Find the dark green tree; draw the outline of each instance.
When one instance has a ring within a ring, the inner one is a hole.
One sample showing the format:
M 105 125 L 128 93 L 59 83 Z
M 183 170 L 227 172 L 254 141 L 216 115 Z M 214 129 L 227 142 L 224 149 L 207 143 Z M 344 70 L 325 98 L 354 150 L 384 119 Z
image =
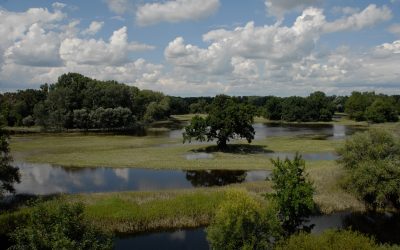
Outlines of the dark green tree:
M 282 98 L 271 96 L 273 97 L 268 98 L 265 105 L 265 110 L 266 108 L 265 114 L 266 118 L 270 119 L 271 120 L 281 120 L 282 118 Z
M 274 167 L 272 175 L 273 188 L 275 193 L 265 195 L 269 198 L 273 200 L 278 204 L 279 216 L 286 234 L 290 235 L 303 228 L 303 224 L 311 214 L 314 208 L 314 203 L 313 199 L 314 189 L 305 172 L 305 162 L 298 153 L 293 160 L 286 159 L 282 161 L 278 158 L 277 160 L 272 160 Z
M 255 131 L 252 125 L 255 111 L 251 106 L 238 103 L 231 97 L 224 95 L 220 95 L 215 97 L 215 98 L 210 106 L 210 110 L 206 118 L 196 116 L 192 119 L 191 124 L 185 127 L 185 131 L 183 134 L 184 142 L 187 141 L 191 142 L 192 137 L 200 141 L 208 140 L 207 141 L 217 140 L 218 149 L 226 149 L 228 140 L 240 137 L 240 138 L 244 138 L 250 143 L 254 139 Z
M 345 111 L 349 116 L 350 118 L 355 120 L 358 121 L 362 121 L 366 119 L 365 114 L 366 109 L 372 104 L 375 98 L 375 93 L 373 92 L 368 92 L 360 93 L 362 92 L 353 91 L 351 95 L 346 101 L 345 106 Z
M 95 229 L 86 222 L 84 216 L 84 209 L 83 205 L 78 203 L 74 204 L 61 203 L 57 202 L 52 204 L 46 203 L 40 204 L 34 207 L 32 212 L 29 215 L 26 223 L 18 228 L 11 234 L 11 238 L 14 244 L 10 249 L 44 249 L 74 249 L 81 250 L 86 249 L 101 250 L 112 249 L 112 242 L 110 237 Z
M 307 121 L 310 119 L 306 116 L 307 114 L 307 101 L 305 98 L 297 96 L 294 96 L 290 97 L 286 97 L 282 103 L 282 120 L 289 121 L 289 122 L 298 121 Z
M 398 115 L 398 113 L 396 109 L 395 102 L 389 97 L 379 97 L 381 98 L 377 98 L 369 107 L 368 106 L 365 112 L 365 116 L 368 121 L 376 123 L 391 122 L 395 122 L 399 120 Z
M 8 140 L 9 138 L 7 133 L 0 128 L 0 199 L 7 192 L 13 193 L 15 190 L 12 184 L 20 182 L 19 168 L 11 166 L 12 158 L 10 155 L 9 145 Z

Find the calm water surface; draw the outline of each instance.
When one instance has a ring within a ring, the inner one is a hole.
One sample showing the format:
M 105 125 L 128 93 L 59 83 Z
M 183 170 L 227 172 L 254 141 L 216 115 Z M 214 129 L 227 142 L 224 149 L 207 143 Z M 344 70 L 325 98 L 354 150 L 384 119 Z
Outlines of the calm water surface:
M 44 164 L 14 163 L 20 168 L 21 174 L 21 183 L 15 185 L 17 193 L 38 194 L 67 193 L 94 192 L 129 191 L 144 190 L 154 190 L 173 189 L 214 186 L 220 186 L 235 183 L 264 180 L 270 175 L 270 171 L 245 171 L 223 170 L 186 171 L 178 170 L 160 170 L 146 169 L 124 168 L 69 168 Z
M 389 214 L 368 214 L 343 212 L 330 215 L 314 216 L 310 218 L 310 224 L 315 224 L 312 233 L 320 233 L 328 229 L 341 229 L 350 228 L 374 237 L 379 242 L 383 243 L 396 244 L 400 244 L 400 216 Z M 169 232 L 153 233 L 144 235 L 119 237 L 115 238 L 115 249 L 120 250 L 128 249 L 147 250 L 159 249 L 194 250 L 208 250 L 209 248 L 206 238 L 206 234 L 203 227 L 198 229 L 180 230 L 173 232 Z
M 350 126 L 334 124 L 296 124 L 254 123 L 253 126 L 256 132 L 255 139 L 263 139 L 274 136 L 315 136 L 320 139 L 343 139 L 347 136 L 353 134 L 361 129 L 355 126 Z M 160 136 L 174 138 L 182 138 L 183 129 L 174 129 L 170 131 L 148 131 L 146 135 Z

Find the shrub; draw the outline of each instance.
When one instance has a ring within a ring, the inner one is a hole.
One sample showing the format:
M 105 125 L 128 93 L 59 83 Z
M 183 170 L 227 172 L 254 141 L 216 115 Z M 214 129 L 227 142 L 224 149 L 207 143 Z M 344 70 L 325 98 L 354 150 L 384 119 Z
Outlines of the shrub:
M 368 206 L 374 210 L 379 207 L 382 208 L 392 206 L 396 208 L 400 208 L 400 144 L 391 134 L 385 131 L 377 130 L 373 130 L 367 132 L 355 134 L 352 138 L 346 140 L 345 145 L 338 150 L 340 157 L 338 161 L 345 168 L 346 173 L 342 183 L 346 189 L 353 193 Z
M 284 241 L 277 244 L 276 250 L 338 250 L 336 249 L 345 250 L 357 250 L 361 249 L 366 250 L 372 250 L 379 249 L 379 247 L 374 240 L 368 237 L 356 232 L 350 231 L 339 231 L 327 230 L 320 235 L 301 233 L 292 236 Z
M 257 201 L 252 198 L 244 191 L 239 191 L 230 191 L 227 196 L 227 200 L 222 203 L 217 211 L 214 219 L 207 229 L 207 238 L 210 243 L 212 249 L 224 249 L 228 250 L 245 249 L 272 249 L 274 241 L 279 238 L 281 231 L 280 223 L 278 219 L 277 212 L 273 205 L 269 205 L 266 209 Z
M 11 235 L 11 239 L 14 244 L 10 249 L 112 249 L 112 244 L 110 238 L 102 233 L 97 231 L 84 221 L 83 214 L 83 205 L 79 204 L 51 203 L 47 202 L 36 205 L 27 218 L 27 222 L 16 229 Z

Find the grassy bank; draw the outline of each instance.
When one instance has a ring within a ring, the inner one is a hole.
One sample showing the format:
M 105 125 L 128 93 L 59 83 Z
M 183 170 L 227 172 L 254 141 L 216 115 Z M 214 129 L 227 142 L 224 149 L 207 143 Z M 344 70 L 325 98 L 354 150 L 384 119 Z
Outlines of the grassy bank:
M 64 195 L 47 202 L 56 202 L 60 199 L 69 202 L 81 202 L 85 204 L 85 215 L 91 222 L 105 231 L 110 231 L 122 233 L 136 233 L 140 232 L 203 226 L 208 225 L 217 207 L 224 199 L 227 190 L 233 188 L 245 189 L 258 199 L 263 199 L 262 194 L 272 191 L 270 182 L 266 181 L 253 182 L 237 184 L 221 187 L 156 191 L 96 193 Z M 365 207 L 351 195 L 343 191 L 337 183 L 342 173 L 341 168 L 331 162 L 324 162 L 323 166 L 318 166 L 311 164 L 306 167 L 317 191 L 314 197 L 317 207 L 323 213 L 332 213 L 342 211 L 362 211 Z M 0 215 L 0 228 L 10 228 L 13 218 L 21 219 L 30 208 L 24 206 L 11 213 L 4 213 Z
M 314 140 L 310 138 L 288 137 L 273 137 L 261 140 L 255 140 L 249 145 L 244 141 L 234 142 L 233 152 L 219 152 L 214 150 L 213 144 L 182 144 L 182 140 L 174 138 L 145 136 L 145 137 L 110 135 L 55 134 L 37 134 L 33 135 L 23 135 L 13 136 L 11 140 L 11 150 L 15 160 L 36 163 L 49 163 L 58 165 L 80 167 L 95 167 L 99 166 L 151 168 L 164 169 L 259 169 L 272 168 L 269 159 L 262 152 L 293 152 L 297 151 L 301 153 L 312 152 L 325 152 L 334 151 L 337 146 L 341 145 L 342 141 L 338 140 Z M 201 159 L 189 160 L 185 157 L 196 152 L 208 152 L 212 155 L 213 159 Z

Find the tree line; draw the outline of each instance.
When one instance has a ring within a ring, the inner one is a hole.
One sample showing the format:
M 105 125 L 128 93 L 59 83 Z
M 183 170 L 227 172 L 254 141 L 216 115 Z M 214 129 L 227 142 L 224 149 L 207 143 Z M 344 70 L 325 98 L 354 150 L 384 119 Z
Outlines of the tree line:
M 168 96 L 160 92 L 148 90 L 141 90 L 136 87 L 112 81 L 101 81 L 87 77 L 77 73 L 62 74 L 54 84 L 44 84 L 38 89 L 29 89 L 0 94 L 0 122 L 9 126 L 30 126 L 37 125 L 49 129 L 100 129 L 133 128 L 139 124 L 165 119 L 172 115 L 195 113 L 208 113 L 212 110 L 215 97 L 180 97 Z M 349 96 L 328 96 L 319 90 L 306 97 L 294 96 L 287 97 L 265 96 L 242 96 L 232 97 L 232 101 L 254 108 L 254 115 L 266 117 L 271 120 L 295 122 L 318 121 L 330 121 L 336 112 L 346 112 L 350 118 L 359 121 L 380 122 L 397 121 L 400 110 L 400 95 L 389 96 L 372 92 L 354 92 Z

